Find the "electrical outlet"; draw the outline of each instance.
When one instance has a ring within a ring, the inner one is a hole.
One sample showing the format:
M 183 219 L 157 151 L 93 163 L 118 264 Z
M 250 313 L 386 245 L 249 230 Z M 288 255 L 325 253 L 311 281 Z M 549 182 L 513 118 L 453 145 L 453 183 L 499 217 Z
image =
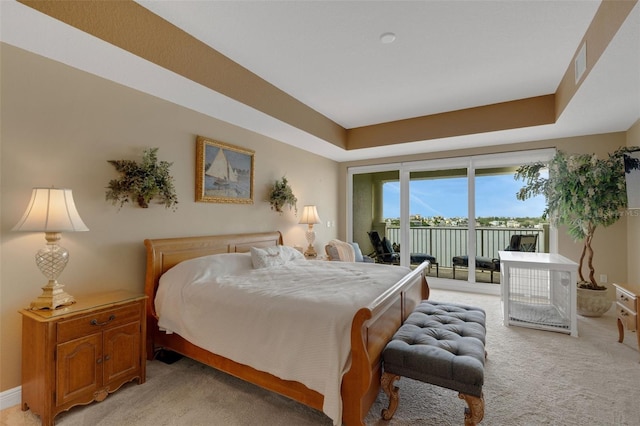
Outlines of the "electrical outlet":
M 606 284 L 608 279 L 607 275 L 605 274 L 600 274 L 600 283 L 602 284 Z

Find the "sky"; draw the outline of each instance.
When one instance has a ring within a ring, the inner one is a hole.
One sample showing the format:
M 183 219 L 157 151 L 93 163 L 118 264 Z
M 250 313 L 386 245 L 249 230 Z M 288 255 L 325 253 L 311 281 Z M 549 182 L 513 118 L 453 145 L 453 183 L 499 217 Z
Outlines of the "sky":
M 517 200 L 516 194 L 523 185 L 523 181 L 516 181 L 513 175 L 481 176 L 476 177 L 476 217 L 540 217 L 545 207 L 544 197 L 540 196 L 524 201 Z M 424 217 L 441 216 L 446 218 L 457 217 L 467 217 L 467 177 L 425 180 L 415 180 L 410 183 L 410 215 L 419 214 Z M 400 182 L 390 182 L 383 185 L 383 193 L 384 200 L 383 209 L 384 218 L 396 218 L 400 216 Z

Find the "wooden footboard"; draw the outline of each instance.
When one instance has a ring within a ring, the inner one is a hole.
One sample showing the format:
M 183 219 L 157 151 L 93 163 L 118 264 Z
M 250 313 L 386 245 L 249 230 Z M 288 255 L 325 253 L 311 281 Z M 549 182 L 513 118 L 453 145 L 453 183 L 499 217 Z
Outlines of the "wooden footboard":
M 322 411 L 324 398 L 322 394 L 310 389 L 298 382 L 283 380 L 273 375 L 236 362 L 198 347 L 176 334 L 167 334 L 159 330 L 157 323 L 158 318 L 153 303 L 161 275 L 177 263 L 188 259 L 212 254 L 249 251 L 251 247 L 264 247 L 282 244 L 282 235 L 278 232 L 201 237 L 192 237 L 150 240 L 144 240 L 147 251 L 147 268 L 145 284 L 145 292 L 148 297 L 147 353 L 150 360 L 157 349 L 171 350 L 257 385 L 288 397 L 316 409 Z M 425 277 L 426 262 L 413 271 L 375 300 L 370 306 L 361 308 L 353 319 L 351 333 L 351 367 L 344 377 L 342 383 L 343 419 L 344 425 L 364 425 L 363 420 L 379 392 L 381 372 L 381 353 L 393 334 L 420 301 L 428 298 L 428 288 Z
M 428 263 L 423 263 L 377 299 L 369 306 L 358 311 L 353 320 L 351 334 L 351 350 L 352 364 L 350 370 L 344 375 L 341 392 L 343 403 L 343 421 L 345 425 L 364 425 L 363 421 L 379 393 L 382 370 L 381 355 L 384 348 L 396 331 L 421 300 L 428 300 L 429 290 L 425 277 Z

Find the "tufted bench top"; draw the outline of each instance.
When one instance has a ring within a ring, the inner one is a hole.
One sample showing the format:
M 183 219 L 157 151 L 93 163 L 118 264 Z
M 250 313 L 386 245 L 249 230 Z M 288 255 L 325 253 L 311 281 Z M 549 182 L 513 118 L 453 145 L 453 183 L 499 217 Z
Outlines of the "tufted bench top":
M 481 397 L 484 378 L 486 319 L 485 311 L 480 308 L 464 305 L 431 301 L 422 301 L 395 334 L 383 352 L 384 370 L 388 373 L 406 377 L 444 387 L 466 394 Z

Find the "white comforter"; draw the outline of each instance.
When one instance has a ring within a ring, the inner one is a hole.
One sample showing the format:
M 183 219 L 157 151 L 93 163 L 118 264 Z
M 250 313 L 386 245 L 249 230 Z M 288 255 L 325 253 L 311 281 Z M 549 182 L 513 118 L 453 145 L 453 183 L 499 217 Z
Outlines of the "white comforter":
M 342 408 L 340 390 L 342 377 L 350 365 L 350 330 L 353 316 L 360 308 L 368 305 L 386 289 L 398 281 L 409 272 L 408 268 L 375 264 L 297 260 L 273 268 L 251 269 L 250 259 L 247 267 L 238 267 L 237 259 L 227 262 L 219 262 L 220 255 L 190 260 L 174 267 L 162 276 L 155 301 L 160 327 L 168 332 L 175 332 L 196 345 L 235 361 L 272 374 L 282 379 L 297 381 L 324 395 L 323 411 L 337 424 L 341 423 Z

